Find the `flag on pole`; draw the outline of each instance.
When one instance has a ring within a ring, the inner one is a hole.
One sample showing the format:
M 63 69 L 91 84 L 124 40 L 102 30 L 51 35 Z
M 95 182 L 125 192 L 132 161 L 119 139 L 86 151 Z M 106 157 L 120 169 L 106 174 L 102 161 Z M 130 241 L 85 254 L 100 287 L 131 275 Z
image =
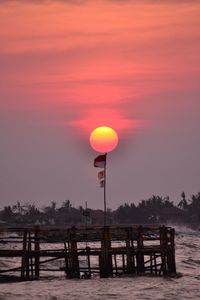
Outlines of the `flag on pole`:
M 106 164 L 106 154 L 102 155 L 100 155 L 94 159 L 94 167 L 97 167 L 104 168 Z
M 105 180 L 101 180 L 100 183 L 100 187 L 103 188 L 105 184 Z
M 105 175 L 105 172 L 104 171 L 100 171 L 99 173 L 98 171 L 98 178 L 99 180 L 104 179 Z

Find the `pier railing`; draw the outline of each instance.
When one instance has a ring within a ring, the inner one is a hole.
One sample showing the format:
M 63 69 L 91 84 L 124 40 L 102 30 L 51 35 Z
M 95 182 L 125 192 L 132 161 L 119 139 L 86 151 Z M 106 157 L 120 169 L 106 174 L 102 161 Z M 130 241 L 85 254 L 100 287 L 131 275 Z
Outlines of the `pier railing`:
M 174 228 L 163 226 L 145 226 L 132 225 L 128 226 L 102 226 L 59 228 L 48 228 L 35 226 L 30 228 L 0 228 L 0 281 L 3 275 L 9 276 L 17 275 L 22 280 L 29 280 L 38 279 L 45 274 L 53 274 L 57 271 L 64 273 L 67 278 L 89 278 L 97 274 L 103 278 L 114 276 L 127 275 L 142 275 L 146 274 L 159 275 L 170 275 L 176 273 L 175 252 L 174 233 Z M 6 259 L 14 259 L 15 264 L 6 267 Z M 4 262 L 3 267 L 1 263 L 2 259 Z

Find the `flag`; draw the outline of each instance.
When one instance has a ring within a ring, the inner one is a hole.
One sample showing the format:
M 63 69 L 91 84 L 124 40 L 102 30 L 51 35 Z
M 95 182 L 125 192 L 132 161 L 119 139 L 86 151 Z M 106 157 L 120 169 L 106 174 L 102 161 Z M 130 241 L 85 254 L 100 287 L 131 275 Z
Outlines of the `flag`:
M 95 158 L 94 163 L 94 167 L 98 167 L 103 168 L 106 166 L 106 154 L 102 155 L 99 155 L 99 156 Z
M 100 187 L 104 187 L 105 183 L 104 179 L 103 181 L 102 179 L 100 182 Z
M 104 179 L 105 175 L 105 172 L 104 171 L 100 171 L 99 173 L 98 171 L 98 178 L 99 180 Z

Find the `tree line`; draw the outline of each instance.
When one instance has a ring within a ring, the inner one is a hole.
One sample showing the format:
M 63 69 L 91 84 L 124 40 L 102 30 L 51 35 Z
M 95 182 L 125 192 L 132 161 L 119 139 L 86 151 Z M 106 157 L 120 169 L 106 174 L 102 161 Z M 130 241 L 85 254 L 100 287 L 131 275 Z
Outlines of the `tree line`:
M 200 192 L 187 198 L 184 192 L 181 195 L 179 203 L 175 205 L 168 196 L 164 197 L 155 195 L 145 200 L 140 201 L 137 205 L 133 202 L 129 204 L 127 203 L 121 205 L 115 210 L 107 209 L 107 224 L 180 224 L 187 225 L 194 228 L 200 228 Z M 58 226 L 92 224 L 103 224 L 103 211 L 99 209 L 95 210 L 90 208 L 84 209 L 81 205 L 77 208 L 73 206 L 70 200 L 66 200 L 59 207 L 55 201 L 52 201 L 50 205 L 39 209 L 35 204 L 22 204 L 19 202 L 12 206 L 9 205 L 0 210 L 0 226 L 5 225 L 19 226 L 32 225 L 53 225 Z

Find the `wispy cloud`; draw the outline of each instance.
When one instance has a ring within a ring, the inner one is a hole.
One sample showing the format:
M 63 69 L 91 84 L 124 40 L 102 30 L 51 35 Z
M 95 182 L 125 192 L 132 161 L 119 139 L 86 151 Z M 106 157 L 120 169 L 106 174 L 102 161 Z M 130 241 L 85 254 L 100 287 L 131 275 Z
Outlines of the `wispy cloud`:
M 0 4 L 8 3 L 6 4 L 13 3 L 17 3 L 34 4 L 47 4 L 53 2 L 60 2 L 68 4 L 81 4 L 87 1 L 88 0 L 55 0 L 57 1 L 53 0 L 28 0 L 30 1 L 24 0 L 1 0 Z
M 86 0 L 28 0 L 30 1 L 24 0 L 1 0 L 0 3 L 1 4 L 17 4 L 22 3 L 27 5 L 28 4 L 35 4 L 40 5 L 40 4 L 44 5 L 42 4 L 47 4 L 55 2 L 60 2 L 66 4 L 80 5 L 88 1 Z
M 176 4 L 174 5 L 183 4 L 188 4 L 195 3 L 200 4 L 200 0 L 98 0 L 95 2 L 104 3 L 106 2 L 111 3 L 117 3 L 122 5 L 131 4 L 148 4 L 152 5 L 153 4 L 158 4 L 160 5 L 165 4 L 163 5 L 170 4 Z M 87 3 L 91 3 L 95 1 L 93 0 L 28 0 L 30 1 L 24 0 L 1 0 L 0 3 L 1 4 L 16 4 L 20 3 L 29 4 L 47 4 L 51 3 L 60 2 L 66 4 L 81 5 Z

